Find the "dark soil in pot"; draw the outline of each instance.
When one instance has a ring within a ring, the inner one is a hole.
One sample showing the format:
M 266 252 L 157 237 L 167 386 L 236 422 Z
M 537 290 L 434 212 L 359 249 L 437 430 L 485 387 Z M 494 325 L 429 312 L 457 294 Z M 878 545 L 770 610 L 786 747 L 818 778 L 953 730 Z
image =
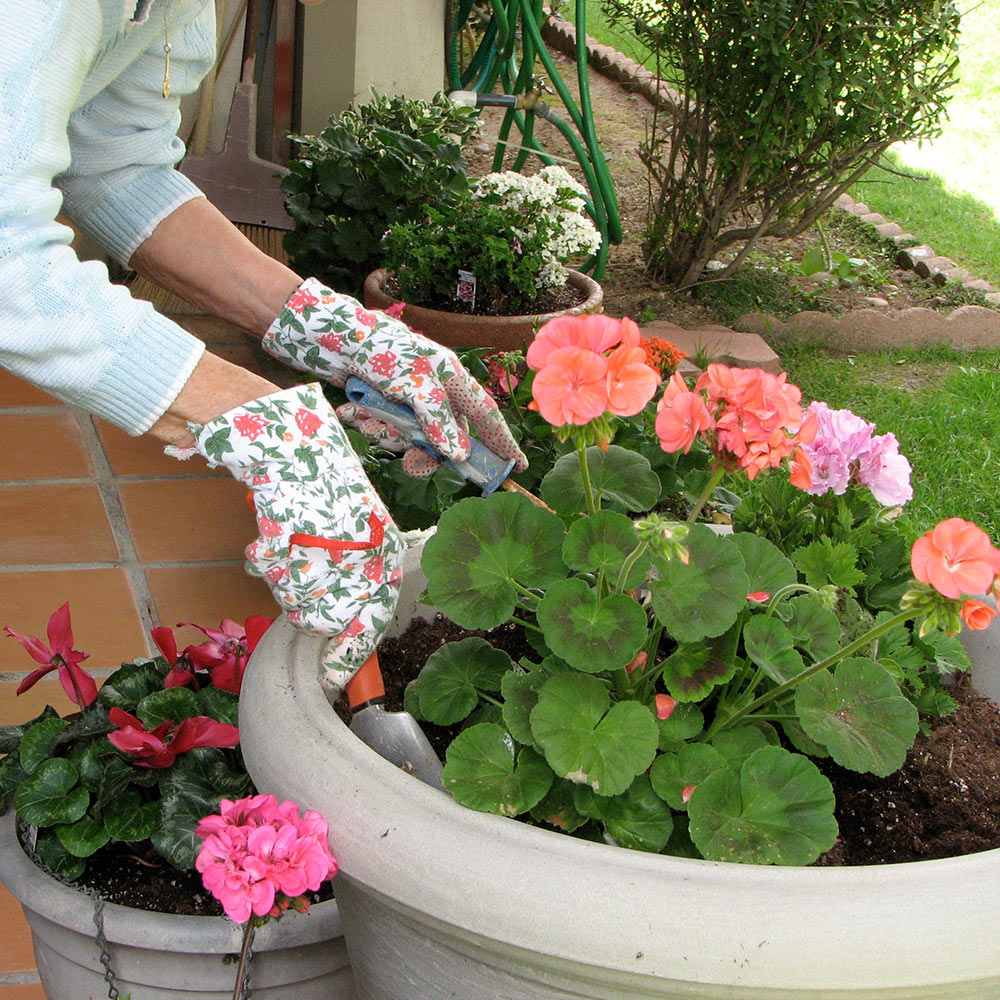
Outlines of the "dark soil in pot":
M 849 771 L 829 761 L 816 761 L 834 786 L 840 835 L 835 846 L 815 863 L 824 866 L 884 864 L 945 858 L 1000 848 L 1000 714 L 996 705 L 974 691 L 967 675 L 960 676 L 952 692 L 958 703 L 957 711 L 943 718 L 925 717 L 930 732 L 917 737 L 902 769 L 885 778 Z M 387 693 L 387 708 L 401 710 L 405 685 L 414 678 L 429 655 L 446 642 L 470 635 L 482 635 L 516 659 L 532 650 L 519 630 L 508 625 L 492 632 L 469 632 L 440 616 L 432 622 L 415 622 L 401 638 L 383 641 L 378 651 Z M 441 758 L 454 733 L 425 725 L 425 731 Z

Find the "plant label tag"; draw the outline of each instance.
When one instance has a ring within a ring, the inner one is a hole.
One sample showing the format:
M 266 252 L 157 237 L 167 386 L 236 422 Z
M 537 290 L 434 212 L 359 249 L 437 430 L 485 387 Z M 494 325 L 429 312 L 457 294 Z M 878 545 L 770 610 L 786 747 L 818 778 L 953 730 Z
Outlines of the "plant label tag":
M 471 271 L 458 270 L 458 281 L 455 296 L 457 300 L 469 303 L 473 310 L 475 306 L 476 290 L 476 276 Z

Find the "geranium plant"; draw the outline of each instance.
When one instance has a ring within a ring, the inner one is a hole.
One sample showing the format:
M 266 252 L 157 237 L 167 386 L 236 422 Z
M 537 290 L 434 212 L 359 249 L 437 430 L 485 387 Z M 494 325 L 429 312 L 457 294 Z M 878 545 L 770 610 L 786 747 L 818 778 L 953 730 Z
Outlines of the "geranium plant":
M 584 211 L 586 191 L 562 166 L 548 166 L 530 177 L 511 171 L 488 174 L 473 181 L 469 193 L 447 204 L 430 204 L 424 219 L 392 225 L 383 239 L 384 266 L 393 273 L 398 294 L 405 302 L 449 311 L 509 315 L 535 312 L 540 295 L 564 287 L 568 274 L 565 264 L 597 252 L 602 237 Z
M 660 376 L 642 361 L 636 324 L 594 316 L 554 320 L 542 328 L 527 352 L 536 407 L 573 451 L 558 460 L 541 485 L 551 512 L 515 494 L 464 499 L 446 511 L 423 553 L 429 601 L 462 627 L 483 630 L 518 621 L 535 652 L 516 661 L 478 636 L 450 643 L 431 656 L 406 693 L 407 708 L 428 723 L 462 728 L 448 748 L 444 785 L 461 803 L 638 849 L 744 862 L 808 865 L 832 846 L 837 835 L 832 786 L 814 760 L 828 757 L 843 767 L 884 777 L 901 766 L 917 732 L 921 693 L 940 690 L 940 673 L 970 666 L 954 636 L 961 626 L 985 627 L 993 611 L 974 595 L 1000 591 L 1000 553 L 981 529 L 959 519 L 946 520 L 913 545 L 910 581 L 898 609 L 859 624 L 843 602 L 857 599 L 860 551 L 834 544 L 790 547 L 752 531 L 721 533 L 696 519 L 724 477 L 790 479 L 808 509 L 835 441 L 822 411 L 802 408 L 800 391 L 781 376 L 711 364 L 692 386 L 675 373 L 660 394 L 653 423 L 658 448 L 674 454 L 699 453 L 708 463 L 685 518 L 649 512 L 648 500 L 659 495 L 660 481 L 642 453 L 612 443 L 618 420 L 643 412 L 660 388 Z M 882 499 L 902 500 L 909 474 L 893 441 L 871 442 L 848 458 L 843 490 L 885 490 Z M 884 461 L 874 473 L 864 460 L 880 448 Z
M 64 690 L 80 710 L 64 719 L 48 705 L 38 718 L 0 730 L 0 801 L 10 797 L 20 819 L 32 829 L 33 852 L 52 873 L 69 882 L 83 874 L 88 859 L 110 842 L 150 842 L 158 853 L 176 868 L 192 868 L 200 845 L 195 829 L 204 816 L 217 810 L 221 798 L 239 798 L 252 790 L 239 750 L 238 697 L 246 660 L 271 619 L 255 615 L 242 624 L 225 619 L 217 629 L 203 628 L 208 641 L 179 650 L 172 629 L 160 626 L 151 632 L 161 656 L 139 658 L 116 669 L 100 687 L 80 664 L 88 655 L 75 650 L 68 603 L 50 616 L 47 643 L 5 628 L 40 666 L 24 678 L 16 693 L 21 694 L 45 674 L 57 670 Z

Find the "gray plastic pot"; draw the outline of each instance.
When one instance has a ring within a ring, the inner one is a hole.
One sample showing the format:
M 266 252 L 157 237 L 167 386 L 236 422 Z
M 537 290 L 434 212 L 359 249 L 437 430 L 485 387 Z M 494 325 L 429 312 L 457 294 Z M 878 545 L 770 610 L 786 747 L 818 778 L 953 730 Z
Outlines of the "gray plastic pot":
M 853 868 L 773 867 L 710 862 L 654 855 L 588 842 L 465 808 L 387 763 L 356 738 L 328 705 L 316 681 L 322 643 L 279 621 L 270 629 L 255 651 L 241 695 L 241 732 L 244 757 L 258 787 L 320 810 L 330 822 L 332 846 L 342 866 L 336 884 L 347 942 L 361 1000 L 530 1000 L 687 998 L 848 1000 L 975 1000 L 1000 997 L 1000 850 L 937 861 Z M 423 584 L 414 552 L 404 574 L 403 619 L 410 620 Z M 978 666 L 985 674 L 998 672 L 993 662 Z
M 131 995 L 132 1000 L 227 1000 L 232 996 L 243 928 L 222 917 L 177 916 L 106 904 L 103 917 L 116 984 L 122 998 Z M 0 816 L 0 880 L 19 901 L 30 927 L 40 980 L 48 1000 L 101 1000 L 109 995 L 95 935 L 93 899 L 47 875 L 29 860 L 17 839 L 13 809 Z M 291 913 L 258 929 L 255 935 L 251 985 L 256 1000 L 357 1000 L 342 933 L 337 901 L 333 900 L 313 906 L 308 915 Z

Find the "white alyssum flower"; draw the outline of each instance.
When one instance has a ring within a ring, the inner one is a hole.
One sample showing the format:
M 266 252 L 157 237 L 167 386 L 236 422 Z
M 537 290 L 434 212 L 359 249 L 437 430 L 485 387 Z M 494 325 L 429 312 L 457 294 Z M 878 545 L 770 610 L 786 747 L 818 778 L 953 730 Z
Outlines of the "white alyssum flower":
M 584 213 L 587 191 L 562 165 L 548 165 L 534 175 L 526 176 L 513 171 L 496 172 L 485 175 L 476 182 L 475 193 L 482 198 L 486 198 L 510 216 L 513 230 L 519 240 L 536 248 L 544 261 L 535 280 L 538 289 L 557 288 L 564 284 L 568 274 L 565 263 L 576 254 L 594 254 L 601 246 L 601 235 L 593 223 Z

